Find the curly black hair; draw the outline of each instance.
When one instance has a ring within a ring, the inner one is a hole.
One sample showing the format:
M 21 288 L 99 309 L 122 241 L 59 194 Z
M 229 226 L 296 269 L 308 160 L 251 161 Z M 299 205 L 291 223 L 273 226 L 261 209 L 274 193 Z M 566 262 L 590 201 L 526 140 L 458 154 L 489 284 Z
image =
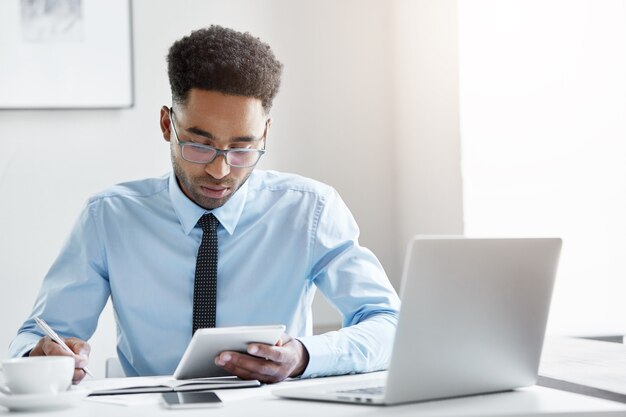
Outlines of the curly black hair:
M 182 104 L 186 102 L 189 91 L 194 88 L 220 92 L 225 94 L 259 98 L 267 114 L 279 89 L 283 65 L 275 57 L 269 45 L 248 33 L 243 33 L 216 25 L 210 27 L 197 30 L 175 42 L 170 48 L 167 58 L 169 78 L 173 101 Z

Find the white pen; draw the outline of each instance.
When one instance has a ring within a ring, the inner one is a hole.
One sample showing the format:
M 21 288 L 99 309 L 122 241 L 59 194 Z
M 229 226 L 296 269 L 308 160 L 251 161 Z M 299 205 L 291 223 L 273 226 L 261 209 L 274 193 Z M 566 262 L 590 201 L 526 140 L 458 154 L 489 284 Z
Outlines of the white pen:
M 65 343 L 58 335 L 44 320 L 39 317 L 35 317 L 34 319 L 39 328 L 48 336 L 55 342 L 61 346 L 64 350 L 72 354 L 72 355 L 76 355 Z M 85 367 L 81 369 L 89 376 L 94 377 L 94 375 Z

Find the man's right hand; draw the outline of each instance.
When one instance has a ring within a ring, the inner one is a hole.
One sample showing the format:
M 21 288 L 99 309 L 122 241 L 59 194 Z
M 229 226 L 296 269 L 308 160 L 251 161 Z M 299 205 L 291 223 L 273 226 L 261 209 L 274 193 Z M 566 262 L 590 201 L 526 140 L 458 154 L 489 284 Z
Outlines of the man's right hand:
M 80 339 L 73 337 L 63 339 L 66 344 L 74 353 L 73 355 L 66 351 L 49 337 L 47 336 L 41 338 L 35 347 L 30 351 L 29 356 L 69 356 L 75 358 L 75 370 L 73 376 L 73 384 L 78 384 L 86 375 L 82 368 L 87 367 L 90 350 L 90 345 L 86 342 Z

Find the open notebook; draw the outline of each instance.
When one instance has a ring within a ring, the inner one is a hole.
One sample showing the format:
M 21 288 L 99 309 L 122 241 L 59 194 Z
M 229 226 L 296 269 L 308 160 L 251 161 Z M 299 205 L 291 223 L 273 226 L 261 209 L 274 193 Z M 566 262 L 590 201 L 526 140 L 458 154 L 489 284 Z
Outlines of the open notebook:
M 169 392 L 174 391 L 178 392 L 236 388 L 255 387 L 260 386 L 260 382 L 256 380 L 243 380 L 233 376 L 204 378 L 181 380 L 174 379 L 172 376 L 156 376 L 152 377 L 140 377 L 110 378 L 104 379 L 83 381 L 80 386 L 92 392 L 90 396 L 99 395 L 130 394 L 142 393 Z

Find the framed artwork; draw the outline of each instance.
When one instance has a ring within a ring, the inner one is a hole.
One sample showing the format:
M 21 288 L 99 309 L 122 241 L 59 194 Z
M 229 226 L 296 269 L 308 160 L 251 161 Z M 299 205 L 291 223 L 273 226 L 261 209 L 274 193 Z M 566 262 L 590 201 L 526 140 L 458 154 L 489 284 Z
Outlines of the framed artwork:
M 0 109 L 64 109 L 87 108 L 127 108 L 133 106 L 133 74 L 130 0 L 0 0 Z

